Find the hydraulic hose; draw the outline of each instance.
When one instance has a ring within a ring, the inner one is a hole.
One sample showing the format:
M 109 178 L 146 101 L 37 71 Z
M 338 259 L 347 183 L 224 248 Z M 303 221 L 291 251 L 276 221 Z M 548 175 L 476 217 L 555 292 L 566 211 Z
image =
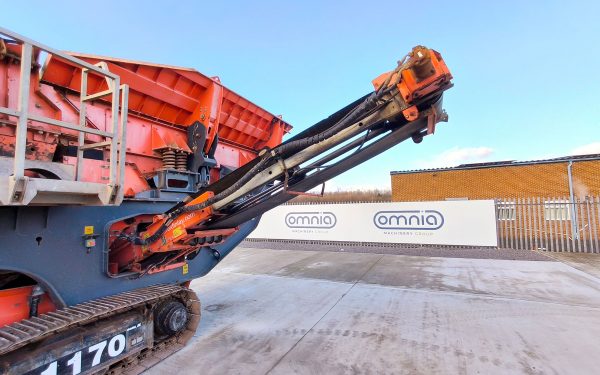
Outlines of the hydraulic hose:
M 181 206 L 166 214 L 167 219 L 155 233 L 143 239 L 138 236 L 131 241 L 138 245 L 148 245 L 158 240 L 165 232 L 172 222 L 174 218 L 183 213 L 201 210 L 212 205 L 225 198 L 239 189 L 251 179 L 272 161 L 295 153 L 312 145 L 317 144 L 331 137 L 346 127 L 356 122 L 381 106 L 387 104 L 388 101 L 381 103 L 380 101 L 385 94 L 392 90 L 394 85 L 389 84 L 392 78 L 395 74 L 397 81 L 400 71 L 406 68 L 410 62 L 408 54 L 389 75 L 382 85 L 332 126 L 317 134 L 282 144 L 258 157 L 262 158 L 252 168 L 233 184 L 214 196 L 201 203 L 188 206 Z

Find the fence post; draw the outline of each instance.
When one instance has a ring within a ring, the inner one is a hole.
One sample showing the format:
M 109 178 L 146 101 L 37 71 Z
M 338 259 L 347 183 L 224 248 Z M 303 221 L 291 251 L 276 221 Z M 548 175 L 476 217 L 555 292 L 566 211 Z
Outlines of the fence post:
M 541 198 L 540 204 L 542 225 L 544 233 L 544 247 L 546 251 L 549 251 L 550 249 L 548 232 L 549 228 L 548 222 L 546 219 L 546 202 L 544 198 Z
M 532 202 L 531 198 L 527 198 L 527 208 L 526 206 L 527 211 L 528 221 L 527 220 L 528 232 L 528 250 L 533 250 L 534 246 L 534 241 L 533 239 L 535 230 L 532 225 L 532 217 L 533 215 Z
M 524 221 L 524 199 L 518 197 L 517 201 L 517 205 L 519 213 L 519 219 L 517 223 L 519 242 L 519 249 L 524 249 L 524 232 L 525 228 Z
M 497 199 L 495 199 L 494 202 L 494 207 L 496 223 L 496 231 L 498 248 L 502 248 L 501 242 L 500 229 L 500 206 Z
M 590 252 L 590 246 L 589 242 L 590 234 L 588 231 L 591 230 L 589 223 L 589 219 L 587 205 L 587 198 L 582 198 L 580 201 L 579 214 L 580 212 L 581 221 L 580 230 L 583 238 L 584 246 L 584 250 L 586 253 Z
M 597 213 L 596 208 L 596 199 L 595 197 L 591 197 L 591 209 L 590 209 L 592 221 L 593 232 L 593 250 L 594 254 L 599 252 L 598 245 L 598 232 L 596 214 Z
M 600 253 L 599 240 L 600 235 L 599 234 L 598 224 L 600 224 L 600 197 L 595 197 L 594 199 L 593 197 L 594 207 L 592 209 L 594 213 L 594 226 L 595 236 L 596 248 L 596 252 Z
M 533 217 L 533 235 L 535 250 L 539 250 L 540 246 L 538 240 L 539 234 L 540 232 L 538 224 L 539 218 L 539 205 L 536 204 L 536 200 L 534 197 L 532 200 L 532 207 L 531 205 L 532 212 L 531 216 Z
M 560 207 L 560 219 L 559 223 L 560 239 L 559 246 L 560 244 L 560 252 L 565 251 L 565 236 L 566 228 L 568 224 L 564 219 L 563 217 L 562 202 L 559 207 Z
M 570 160 L 567 168 L 569 183 L 569 191 L 571 212 L 571 222 L 572 228 L 573 238 L 579 240 L 579 236 L 577 218 L 577 210 L 575 205 L 575 201 L 573 185 L 572 169 L 574 161 Z
M 517 217 L 517 211 L 516 200 L 511 200 L 510 203 L 510 207 L 514 207 L 515 217 L 509 221 L 509 240 L 510 248 L 514 249 L 515 247 L 516 249 L 515 233 L 515 229 Z

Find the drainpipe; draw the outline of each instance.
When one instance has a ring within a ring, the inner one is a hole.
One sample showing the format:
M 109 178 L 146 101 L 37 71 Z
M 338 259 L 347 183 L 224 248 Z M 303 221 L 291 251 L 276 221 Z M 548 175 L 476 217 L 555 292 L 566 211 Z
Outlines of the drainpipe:
M 568 178 L 570 199 L 569 206 L 570 208 L 571 222 L 573 237 L 574 240 L 578 240 L 579 238 L 577 211 L 575 205 L 572 170 L 573 161 L 569 159 L 567 170 L 568 174 Z

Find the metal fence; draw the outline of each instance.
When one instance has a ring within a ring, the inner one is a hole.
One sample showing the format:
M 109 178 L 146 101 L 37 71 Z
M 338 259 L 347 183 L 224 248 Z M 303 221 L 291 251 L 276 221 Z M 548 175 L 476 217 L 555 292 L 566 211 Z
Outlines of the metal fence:
M 600 231 L 600 197 L 571 198 L 567 197 L 500 199 L 496 201 L 496 207 L 498 246 L 503 248 L 565 252 L 600 253 L 600 243 L 599 239 Z

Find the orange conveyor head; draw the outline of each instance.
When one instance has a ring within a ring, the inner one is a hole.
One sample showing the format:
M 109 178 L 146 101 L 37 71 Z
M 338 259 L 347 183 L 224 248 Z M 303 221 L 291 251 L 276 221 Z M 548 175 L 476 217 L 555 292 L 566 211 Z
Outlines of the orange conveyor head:
M 452 76 L 441 55 L 436 51 L 423 46 L 416 46 L 412 50 L 405 58 L 398 63 L 398 67 L 393 71 L 384 73 L 379 76 L 372 82 L 376 90 L 386 83 L 389 86 L 396 85 L 406 103 L 411 104 L 416 100 L 425 96 L 445 86 L 451 85 Z

